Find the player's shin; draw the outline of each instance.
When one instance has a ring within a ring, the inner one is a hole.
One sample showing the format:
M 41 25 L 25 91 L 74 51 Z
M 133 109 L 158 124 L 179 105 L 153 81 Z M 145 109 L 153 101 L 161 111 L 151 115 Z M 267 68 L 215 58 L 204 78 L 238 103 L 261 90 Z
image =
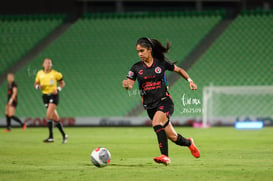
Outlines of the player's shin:
M 59 121 L 55 124 L 56 126 L 59 130 L 64 138 L 65 135 L 65 132 L 64 132 L 62 123 Z
M 157 136 L 159 147 L 162 155 L 163 154 L 167 156 L 168 156 L 168 140 L 164 127 L 160 125 L 157 125 L 153 127 L 155 132 Z
M 48 120 L 48 124 L 49 134 L 49 138 L 53 138 L 53 121 L 52 120 Z
M 176 144 L 181 146 L 185 146 L 189 147 L 191 145 L 191 141 L 182 136 L 183 135 L 177 134 L 177 140 L 173 142 Z
M 9 130 L 11 129 L 11 118 L 7 115 L 6 114 L 6 119 L 7 125 L 6 129 Z
M 22 126 L 23 126 L 23 122 L 17 117 L 15 116 L 13 116 L 10 118 L 14 120 Z

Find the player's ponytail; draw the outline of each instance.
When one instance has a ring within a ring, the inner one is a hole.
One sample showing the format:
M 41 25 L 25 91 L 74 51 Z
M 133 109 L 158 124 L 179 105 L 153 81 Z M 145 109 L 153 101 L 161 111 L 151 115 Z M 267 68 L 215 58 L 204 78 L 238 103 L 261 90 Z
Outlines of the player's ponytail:
M 168 51 L 170 48 L 170 43 L 167 41 L 166 47 L 162 45 L 163 44 L 159 41 L 155 39 L 151 39 L 152 45 L 153 45 L 152 48 L 152 56 L 157 59 L 161 61 L 169 60 L 168 59 L 165 55 L 165 53 L 168 53 Z
M 141 45 L 141 46 L 146 48 L 148 49 L 152 48 L 152 54 L 153 58 L 155 58 L 161 61 L 169 60 L 168 59 L 165 55 L 165 53 L 168 53 L 168 51 L 170 48 L 171 47 L 169 42 L 167 41 L 166 47 L 162 45 L 163 44 L 159 41 L 155 39 L 150 39 L 146 37 L 144 37 L 137 40 L 137 45 Z

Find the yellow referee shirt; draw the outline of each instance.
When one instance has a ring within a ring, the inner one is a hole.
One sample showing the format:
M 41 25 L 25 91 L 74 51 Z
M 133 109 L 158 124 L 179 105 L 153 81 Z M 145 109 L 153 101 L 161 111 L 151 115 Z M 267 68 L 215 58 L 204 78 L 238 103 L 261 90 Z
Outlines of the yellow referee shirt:
M 44 70 L 41 70 L 37 72 L 35 82 L 39 84 L 41 87 L 42 93 L 45 94 L 50 94 L 55 90 L 57 89 L 57 81 L 58 81 L 62 80 L 63 76 L 61 73 L 56 71 L 52 69 L 50 72 L 46 73 L 45 74 Z

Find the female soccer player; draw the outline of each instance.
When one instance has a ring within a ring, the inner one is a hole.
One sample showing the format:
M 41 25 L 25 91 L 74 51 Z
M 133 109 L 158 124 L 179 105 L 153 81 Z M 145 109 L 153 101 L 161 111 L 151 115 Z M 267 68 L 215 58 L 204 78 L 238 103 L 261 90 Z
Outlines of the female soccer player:
M 157 136 L 159 147 L 161 152 L 161 156 L 153 158 L 155 162 L 167 165 L 171 162 L 168 156 L 168 139 L 178 145 L 188 147 L 194 157 L 199 158 L 200 156 L 200 152 L 194 144 L 193 138 L 185 138 L 181 135 L 176 133 L 169 119 L 174 110 L 173 102 L 167 89 L 167 85 L 165 71 L 167 70 L 176 72 L 189 82 L 189 85 L 192 90 L 196 90 L 197 86 L 183 69 L 169 62 L 165 56 L 170 48 L 169 42 L 167 42 L 167 47 L 165 47 L 157 40 L 144 37 L 137 40 L 136 49 L 141 60 L 133 65 L 127 76 L 127 80 L 123 80 L 122 84 L 125 89 L 132 89 L 135 81 L 137 78 L 141 97 L 142 95 L 143 105 L 152 121 L 152 125 Z
M 52 63 L 51 59 L 47 58 L 45 58 L 43 64 L 43 70 L 38 71 L 36 77 L 34 86 L 37 90 L 40 89 L 42 90 L 43 96 L 42 96 L 45 107 L 47 108 L 46 117 L 48 121 L 49 137 L 43 141 L 46 143 L 52 143 L 54 142 L 53 133 L 53 129 L 54 125 L 53 120 L 56 124 L 56 126 L 62 134 L 63 138 L 62 143 L 66 143 L 68 139 L 68 135 L 66 135 L 63 129 L 63 126 L 59 119 L 59 116 L 56 109 L 59 102 L 59 93 L 65 85 L 62 74 L 52 69 Z M 57 81 L 59 84 L 58 88 L 57 86 Z
M 5 108 L 6 119 L 7 125 L 6 130 L 3 131 L 6 132 L 10 132 L 11 130 L 11 119 L 16 120 L 14 121 L 18 122 L 22 127 L 24 131 L 26 128 L 26 124 L 23 123 L 19 118 L 15 116 L 15 113 L 18 102 L 17 95 L 18 91 L 16 82 L 14 81 L 15 79 L 14 74 L 10 73 L 7 75 L 8 87 L 8 101 Z

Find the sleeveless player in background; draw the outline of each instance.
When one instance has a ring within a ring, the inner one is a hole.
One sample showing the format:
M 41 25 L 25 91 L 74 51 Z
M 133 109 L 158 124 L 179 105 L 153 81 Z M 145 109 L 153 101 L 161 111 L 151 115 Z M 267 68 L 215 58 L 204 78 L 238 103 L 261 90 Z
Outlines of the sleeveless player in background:
M 167 165 L 171 162 L 168 156 L 168 139 L 180 146 L 184 146 L 188 147 L 194 157 L 199 158 L 201 154 L 195 145 L 192 138 L 184 138 L 181 134 L 177 134 L 170 121 L 169 120 L 174 110 L 174 105 L 168 90 L 165 71 L 173 71 L 177 73 L 182 77 L 189 82 L 189 85 L 192 90 L 196 90 L 197 86 L 183 69 L 169 62 L 165 56 L 171 46 L 167 41 L 167 47 L 165 47 L 157 40 L 144 37 L 137 40 L 136 49 L 141 60 L 132 66 L 127 76 L 127 80 L 123 80 L 122 84 L 125 89 L 132 89 L 132 88 L 136 79 L 137 80 L 144 107 L 147 111 L 148 115 L 152 121 L 152 125 L 157 136 L 159 147 L 161 152 L 161 156 L 153 158 L 155 162 Z
M 46 108 L 47 108 L 46 117 L 48 121 L 49 137 L 43 141 L 46 143 L 53 143 L 54 141 L 53 133 L 54 123 L 61 133 L 63 138 L 62 143 L 66 143 L 68 139 L 68 135 L 66 135 L 64 131 L 63 126 L 59 119 L 59 116 L 56 109 L 59 102 L 59 93 L 65 85 L 62 74 L 52 69 L 52 63 L 51 59 L 47 58 L 45 58 L 43 64 L 43 70 L 38 71 L 36 77 L 34 86 L 37 90 L 39 89 L 41 90 L 43 95 L 42 96 L 43 102 Z
M 26 123 L 25 125 L 19 118 L 15 116 L 16 108 L 18 104 L 18 90 L 17 85 L 15 81 L 15 77 L 14 74 L 10 73 L 7 75 L 8 87 L 8 98 L 7 103 L 5 109 L 6 119 L 7 125 L 6 130 L 3 131 L 6 132 L 10 132 L 11 130 L 11 120 L 13 120 L 20 124 L 25 131 L 26 127 Z

